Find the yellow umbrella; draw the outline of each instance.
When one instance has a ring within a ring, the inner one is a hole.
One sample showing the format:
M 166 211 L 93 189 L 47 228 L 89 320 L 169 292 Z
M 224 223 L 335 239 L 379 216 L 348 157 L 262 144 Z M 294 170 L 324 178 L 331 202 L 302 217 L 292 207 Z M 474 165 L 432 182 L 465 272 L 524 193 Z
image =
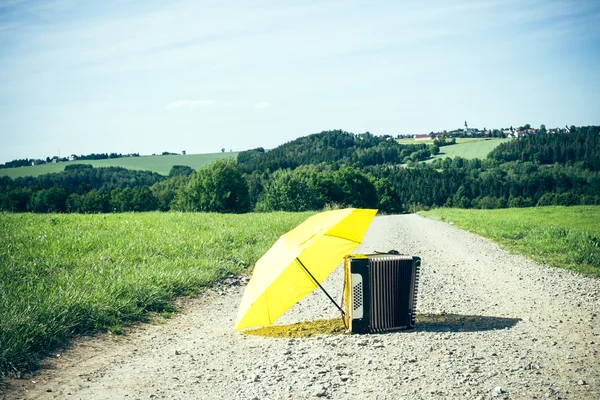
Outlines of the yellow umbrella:
M 257 326 L 262 326 L 271 324 L 288 309 L 319 286 L 325 279 L 339 264 L 345 255 L 350 254 L 360 243 L 377 210 L 348 208 L 347 209 L 328 211 L 314 215 L 292 230 L 282 236 L 278 240 L 256 263 L 252 277 L 243 295 L 235 325 L 236 330 Z

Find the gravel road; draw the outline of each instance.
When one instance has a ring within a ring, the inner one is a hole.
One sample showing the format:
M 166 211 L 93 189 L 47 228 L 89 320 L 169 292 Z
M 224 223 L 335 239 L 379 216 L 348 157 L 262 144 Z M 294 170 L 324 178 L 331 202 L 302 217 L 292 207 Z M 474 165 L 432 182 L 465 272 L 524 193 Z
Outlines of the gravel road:
M 45 399 L 297 399 L 319 398 L 340 399 L 509 399 L 600 399 L 600 281 L 538 264 L 523 257 L 507 253 L 491 242 L 446 224 L 412 215 L 376 217 L 357 252 L 397 249 L 402 253 L 421 256 L 423 261 L 417 308 L 420 314 L 435 314 L 435 322 L 420 323 L 414 330 L 374 335 L 324 335 L 303 339 L 279 339 L 243 335 L 232 330 L 243 289 L 235 280 L 205 292 L 185 304 L 183 313 L 162 324 L 142 324 L 123 336 L 106 335 L 78 340 L 67 352 L 46 362 L 45 368 L 26 380 L 10 381 L 4 398 Z M 315 291 L 283 316 L 278 323 L 283 324 L 299 321 L 336 317 L 338 313 L 322 292 Z M 342 271 L 339 267 L 324 284 L 337 300 L 341 297 Z

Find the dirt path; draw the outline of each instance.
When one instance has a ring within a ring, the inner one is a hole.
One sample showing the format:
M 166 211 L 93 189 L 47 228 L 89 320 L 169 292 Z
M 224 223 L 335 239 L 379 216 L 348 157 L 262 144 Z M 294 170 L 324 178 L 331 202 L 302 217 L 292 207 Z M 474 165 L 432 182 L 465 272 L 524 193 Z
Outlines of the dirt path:
M 107 335 L 79 340 L 70 351 L 48 362 L 47 367 L 29 380 L 10 381 L 6 398 L 45 399 L 276 399 L 285 398 L 378 399 L 503 398 L 520 399 L 543 398 L 600 399 L 600 281 L 539 265 L 519 256 L 508 254 L 489 241 L 439 222 L 424 219 L 416 215 L 376 217 L 359 251 L 399 249 L 402 253 L 421 256 L 423 260 L 418 306 L 419 314 L 435 314 L 435 321 L 419 324 L 415 330 L 379 335 L 325 335 L 304 339 L 275 339 L 242 335 L 232 330 L 243 288 L 233 286 L 208 291 L 187 305 L 184 312 L 163 325 L 146 325 L 135 328 L 130 334 L 118 337 Z M 316 291 L 284 315 L 278 323 L 335 317 L 337 313 L 322 293 Z M 342 275 L 339 268 L 324 284 L 340 298 Z

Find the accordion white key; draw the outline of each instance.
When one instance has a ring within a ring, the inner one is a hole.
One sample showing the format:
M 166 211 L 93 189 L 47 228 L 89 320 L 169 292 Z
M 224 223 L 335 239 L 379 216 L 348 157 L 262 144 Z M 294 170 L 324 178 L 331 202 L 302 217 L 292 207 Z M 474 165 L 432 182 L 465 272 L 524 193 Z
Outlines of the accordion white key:
M 419 257 L 391 254 L 372 254 L 368 255 L 351 255 L 344 258 L 344 287 L 343 300 L 344 316 L 346 325 L 352 333 L 374 333 L 413 328 L 415 324 L 417 292 L 421 259 Z

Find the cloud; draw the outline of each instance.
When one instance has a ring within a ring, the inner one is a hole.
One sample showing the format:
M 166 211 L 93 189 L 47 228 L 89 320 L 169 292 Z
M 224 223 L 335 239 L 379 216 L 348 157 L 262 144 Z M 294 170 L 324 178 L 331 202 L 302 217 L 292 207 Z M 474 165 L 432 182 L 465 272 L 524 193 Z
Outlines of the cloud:
M 170 103 L 164 108 L 168 110 L 181 109 L 198 109 L 210 107 L 216 104 L 213 100 L 181 100 Z
M 271 107 L 271 103 L 267 102 L 259 102 L 261 103 L 256 103 L 254 106 L 254 108 L 261 110 L 263 110 L 267 109 Z

